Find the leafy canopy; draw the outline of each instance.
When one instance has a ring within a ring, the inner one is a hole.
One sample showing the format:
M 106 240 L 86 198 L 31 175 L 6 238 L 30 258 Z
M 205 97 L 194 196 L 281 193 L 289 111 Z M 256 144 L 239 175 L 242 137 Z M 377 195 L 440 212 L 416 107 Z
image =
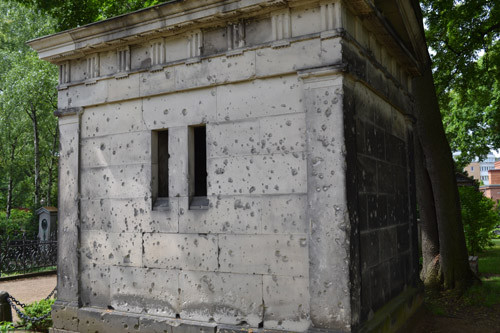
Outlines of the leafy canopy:
M 421 0 L 426 26 L 426 38 L 431 51 L 434 78 L 445 128 L 452 150 L 463 152 L 458 161 L 462 167 L 476 157 L 484 157 L 489 151 L 500 147 L 500 0 Z
M 58 1 L 50 0 L 17 0 L 18 2 L 26 5 L 32 8 L 36 8 L 56 18 L 57 22 L 55 26 L 57 31 L 65 30 L 130 12 L 158 4 L 165 1 L 153 0 L 145 0 L 147 1 L 133 0 L 118 1 L 108 0 L 62 0 Z

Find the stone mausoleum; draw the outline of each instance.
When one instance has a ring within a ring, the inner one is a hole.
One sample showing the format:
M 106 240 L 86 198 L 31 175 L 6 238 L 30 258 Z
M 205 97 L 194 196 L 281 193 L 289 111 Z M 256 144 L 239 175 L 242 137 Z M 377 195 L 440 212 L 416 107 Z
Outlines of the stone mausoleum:
M 58 111 L 60 131 L 58 299 L 53 308 L 54 332 L 341 332 L 395 329 L 420 305 L 413 163 L 413 114 L 412 78 L 420 75 L 419 55 L 424 45 L 418 4 L 409 0 L 308 0 L 179 0 L 34 40 L 29 43 L 42 58 L 60 67 Z

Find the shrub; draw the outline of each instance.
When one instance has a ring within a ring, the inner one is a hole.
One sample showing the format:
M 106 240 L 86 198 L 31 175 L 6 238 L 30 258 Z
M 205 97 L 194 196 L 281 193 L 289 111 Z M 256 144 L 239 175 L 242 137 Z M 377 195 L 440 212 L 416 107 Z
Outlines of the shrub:
M 494 236 L 493 232 L 496 226 L 500 224 L 500 217 L 498 209 L 495 206 L 494 202 L 472 187 L 460 187 L 459 189 L 462 215 L 462 220 L 465 234 L 466 242 L 469 254 L 474 255 L 484 250 L 487 246 L 491 246 L 491 240 Z
M 15 330 L 13 323 L 9 322 L 0 322 L 0 332 L 4 333 L 5 332 L 9 332 Z
M 7 238 L 13 239 L 21 237 L 23 233 L 26 233 L 26 236 L 31 239 L 34 239 L 38 230 L 38 226 L 31 211 L 29 211 L 18 209 L 13 209 L 9 218 L 6 217 L 6 212 L 2 211 L 0 213 L 0 236 L 3 238 L 9 237 Z
M 28 316 L 32 318 L 36 317 L 40 317 L 50 312 L 53 304 L 55 300 L 53 298 L 48 300 L 43 300 L 26 305 L 24 309 L 24 313 Z M 28 330 L 36 331 L 41 332 L 48 332 L 48 330 L 52 325 L 52 320 L 50 315 L 43 320 L 33 323 L 22 320 L 20 321 L 20 325 L 24 327 Z

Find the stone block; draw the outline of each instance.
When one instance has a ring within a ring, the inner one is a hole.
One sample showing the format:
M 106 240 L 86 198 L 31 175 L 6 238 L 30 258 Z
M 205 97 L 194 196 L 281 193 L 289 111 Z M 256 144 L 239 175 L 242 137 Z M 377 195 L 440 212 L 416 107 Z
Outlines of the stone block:
M 138 75 L 140 75 L 140 96 L 143 97 L 171 91 L 175 90 L 175 84 L 176 66 L 170 66 L 158 71 L 153 72 L 149 71 L 142 72 Z
M 61 274 L 58 275 L 58 299 L 68 301 L 76 301 L 78 298 L 78 236 L 79 229 L 78 204 L 79 190 L 78 186 L 79 168 L 79 144 L 78 140 L 79 120 L 78 115 L 61 118 L 59 122 L 60 146 L 59 154 L 59 183 L 58 187 L 59 197 L 58 224 L 58 235 L 66 235 L 60 239 L 58 245 L 59 253 L 65 253 L 65 256 L 58 256 L 58 270 Z
M 218 325 L 214 323 L 204 323 L 193 321 L 182 320 L 179 325 L 174 328 L 174 333 L 214 333 L 218 332 Z
M 385 132 L 378 127 L 373 125 L 366 121 L 365 126 L 365 134 L 366 154 L 367 154 L 373 157 L 381 160 L 385 160 L 385 152 L 386 148 L 385 137 Z
M 84 257 L 88 265 L 94 264 L 109 265 L 138 266 L 142 266 L 142 239 L 141 234 L 131 233 L 108 233 L 100 231 L 90 231 L 81 230 L 81 245 L 80 249 L 82 260 Z M 82 265 L 81 269 L 86 270 L 85 265 Z
M 302 102 L 303 94 L 302 85 L 296 76 L 279 77 L 253 80 L 249 82 L 245 82 L 236 84 L 229 84 L 217 87 L 217 120 L 220 122 L 226 121 L 286 114 L 292 113 L 303 112 L 303 106 Z
M 101 80 L 91 84 L 87 84 L 83 83 L 78 85 L 74 85 L 69 87 L 62 92 L 58 94 L 58 108 L 67 107 L 87 107 L 93 105 L 104 103 L 106 102 L 108 95 L 108 86 L 106 80 Z
M 220 266 L 219 271 L 247 274 L 270 274 L 296 276 L 307 276 L 309 271 L 308 258 L 308 243 L 306 235 L 219 235 L 220 258 L 219 260 Z
M 174 234 L 152 233 L 144 233 L 144 240 L 143 261 L 145 267 L 189 270 L 216 271 L 218 268 L 218 250 L 217 237 L 213 235 L 197 234 Z
M 179 231 L 179 200 L 182 198 L 170 197 L 168 199 L 168 210 L 154 210 L 150 211 L 150 214 L 146 214 L 145 218 L 149 219 L 143 223 L 143 232 L 173 232 L 175 233 Z
M 340 35 L 330 38 L 321 40 L 321 60 L 324 65 L 338 65 L 342 64 L 342 46 L 341 39 Z
M 139 97 L 140 75 L 138 74 L 131 74 L 127 76 L 119 78 L 110 78 L 104 81 L 108 85 L 107 89 L 108 93 L 108 97 L 107 102 L 121 101 Z
M 207 126 L 207 157 L 211 158 L 241 155 L 246 155 L 259 154 L 261 151 L 260 128 L 260 122 L 256 120 L 247 120 L 249 121 L 232 122 L 212 124 Z
M 166 318 L 162 317 L 146 315 L 147 316 L 141 316 L 139 320 L 140 320 L 140 327 L 139 331 L 145 333 L 174 333 L 175 326 L 177 326 L 180 324 L 174 319 Z
M 184 126 L 180 127 L 169 128 L 169 152 L 170 156 L 169 161 L 169 197 L 187 197 L 189 194 L 189 184 L 188 179 L 189 169 L 188 136 L 188 128 Z
M 79 320 L 78 331 L 81 332 L 114 333 L 130 333 L 139 332 L 139 317 L 131 313 L 126 315 L 113 312 L 104 312 L 100 309 L 87 307 L 78 309 L 78 316 Z
M 109 152 L 111 156 L 111 163 L 114 165 L 122 165 L 142 163 L 146 164 L 151 163 L 151 131 L 141 131 L 130 133 L 113 135 L 109 137 Z
M 112 198 L 126 198 L 149 197 L 151 192 L 151 166 L 146 164 L 131 164 L 129 165 L 115 166 L 81 169 L 81 189 L 82 197 L 89 199 Z
M 376 165 L 377 167 L 376 161 L 370 158 L 362 156 L 358 156 L 357 163 L 357 177 L 359 181 L 360 186 L 359 191 L 363 193 L 375 193 L 377 190 L 377 170 Z
M 288 195 L 268 196 L 262 197 L 262 233 L 289 234 L 307 234 L 309 230 L 307 215 L 307 195 L 295 194 L 297 195 Z
M 379 231 L 380 253 L 380 261 L 385 261 L 391 258 L 396 255 L 398 250 L 397 245 L 397 227 L 392 227 L 390 228 L 386 228 Z
M 376 230 L 368 233 L 361 234 L 360 252 L 360 256 L 361 266 L 363 272 L 369 268 L 374 266 L 378 264 L 380 260 L 379 249 L 379 236 Z
M 258 77 L 285 73 L 295 72 L 302 69 L 307 69 L 322 66 L 321 55 L 321 45 L 319 39 L 311 39 L 292 43 L 289 46 L 280 48 L 263 48 L 256 51 L 256 74 Z
M 261 199 L 253 196 L 208 196 L 210 203 L 209 209 L 205 210 L 189 210 L 189 197 L 180 198 L 180 204 L 182 213 L 179 217 L 179 233 L 222 233 L 245 234 L 251 234 L 260 233 L 261 229 Z
M 305 154 L 301 153 L 295 153 L 291 154 L 281 154 L 250 156 L 242 156 L 223 158 L 218 158 L 208 159 L 208 193 L 213 194 L 229 195 L 236 194 L 276 194 L 299 193 L 306 193 L 307 189 L 307 171 Z
M 212 85 L 249 79 L 255 76 L 255 51 L 248 50 L 237 56 L 233 57 L 218 57 L 203 59 L 201 61 L 177 67 L 176 70 L 175 83 L 176 89 L 182 89 L 207 86 Z
M 78 331 L 78 321 L 79 323 L 78 314 L 78 303 L 66 302 L 60 300 L 56 300 L 52 307 L 51 315 L 53 323 L 53 327 L 61 330 L 74 331 Z M 59 295 L 59 289 L 58 292 Z
M 112 303 L 110 303 L 110 267 L 96 264 L 92 265 L 83 265 L 80 275 L 80 287 L 81 301 L 83 306 L 96 306 L 105 308 Z
M 309 279 L 306 277 L 273 276 L 263 275 L 263 287 L 264 293 L 263 297 L 266 308 L 264 315 L 264 328 L 276 329 L 294 332 L 303 332 L 307 330 L 310 325 L 309 314 Z
M 142 101 L 137 100 L 120 103 L 116 103 L 86 108 L 82 116 L 81 134 L 82 138 L 104 136 L 112 134 L 127 133 L 146 130 L 142 114 Z
M 231 324 L 239 324 L 246 321 L 251 327 L 257 327 L 262 319 L 263 306 L 262 301 L 262 277 L 255 275 L 246 275 L 222 273 L 204 272 L 196 272 L 182 271 L 179 276 L 181 307 L 180 317 L 184 319 L 207 322 L 213 319 L 216 323 Z
M 143 118 L 147 128 L 153 130 L 184 126 L 194 125 L 216 121 L 216 90 L 212 88 L 210 89 L 204 89 L 196 90 L 145 98 L 143 100 Z
M 312 8 L 293 8 L 291 11 L 291 26 L 292 36 L 299 36 L 303 35 L 312 34 L 316 32 L 321 31 L 321 22 L 318 18 L 320 14 L 320 7 L 314 7 Z
M 296 113 L 298 114 L 293 114 L 262 118 L 259 120 L 260 124 L 261 141 L 262 149 L 267 153 L 301 152 L 306 150 L 306 130 L 305 113 Z
M 97 137 L 93 138 L 82 139 L 80 144 L 81 154 L 81 168 L 98 167 L 104 167 L 109 165 L 112 163 L 111 160 L 110 141 L 109 137 Z
M 116 233 L 125 232 L 141 232 L 150 222 L 150 201 L 143 198 L 137 198 L 133 199 L 105 199 L 93 200 L 81 199 L 81 225 L 83 230 L 99 230 Z
M 136 313 L 144 313 L 171 317 L 175 318 L 176 314 L 179 313 L 179 285 L 178 276 L 179 272 L 175 270 L 123 267 L 111 267 L 111 305 L 117 310 Z

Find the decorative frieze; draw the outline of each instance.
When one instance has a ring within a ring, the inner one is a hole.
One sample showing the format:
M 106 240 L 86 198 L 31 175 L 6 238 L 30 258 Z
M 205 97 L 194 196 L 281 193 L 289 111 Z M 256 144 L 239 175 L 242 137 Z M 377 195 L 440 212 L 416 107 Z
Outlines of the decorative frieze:
M 70 71 L 71 73 L 70 61 L 66 61 L 59 65 L 59 83 L 60 85 L 64 85 L 70 82 L 71 78 Z
M 287 9 L 279 11 L 273 13 L 271 17 L 272 32 L 272 36 L 273 40 L 277 40 L 286 39 L 291 37 L 291 26 L 290 11 L 287 7 Z
M 163 38 L 159 38 L 151 41 L 150 45 L 151 67 L 152 70 L 156 69 L 161 67 L 161 66 L 166 60 L 165 43 Z
M 201 55 L 203 44 L 203 35 L 201 30 L 197 30 L 192 32 L 191 32 L 188 37 L 188 42 L 187 57 L 190 58 L 202 56 Z
M 245 25 L 243 21 L 239 21 L 234 23 L 229 23 L 226 28 L 226 34 L 227 40 L 228 50 L 232 50 L 238 48 L 244 47 L 245 45 Z
M 118 73 L 122 73 L 130 71 L 130 48 L 131 47 L 127 46 L 122 48 L 117 49 L 117 71 Z
M 100 54 L 96 53 L 91 55 L 87 58 L 86 70 L 86 74 L 85 76 L 87 80 L 93 79 L 99 77 L 100 69 L 100 62 L 99 55 Z

